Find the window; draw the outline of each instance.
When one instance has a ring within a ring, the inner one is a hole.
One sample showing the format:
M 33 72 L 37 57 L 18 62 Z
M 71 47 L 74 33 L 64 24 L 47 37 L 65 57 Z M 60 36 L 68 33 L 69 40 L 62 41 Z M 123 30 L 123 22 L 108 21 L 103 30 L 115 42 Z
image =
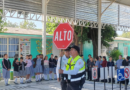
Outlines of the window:
M 8 52 L 9 58 L 12 58 L 17 57 L 18 59 L 19 55 L 19 39 L 17 38 L 9 38 L 9 51 Z
M 128 55 L 128 47 L 124 47 L 124 57 L 125 59 Z
M 7 54 L 7 38 L 0 38 L 0 58 L 3 58 L 4 54 Z
M 8 54 L 8 57 L 11 58 L 19 57 L 19 39 L 17 38 L 0 38 L 0 58 L 4 58 L 3 57 L 4 54 Z

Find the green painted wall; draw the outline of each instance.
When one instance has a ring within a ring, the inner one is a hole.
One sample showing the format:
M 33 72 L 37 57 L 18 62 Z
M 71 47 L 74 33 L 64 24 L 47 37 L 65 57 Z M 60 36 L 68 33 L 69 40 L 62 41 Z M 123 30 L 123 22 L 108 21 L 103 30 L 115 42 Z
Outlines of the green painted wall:
M 92 42 L 88 43 L 89 42 L 85 42 L 83 46 L 83 52 L 84 58 L 87 62 L 88 56 L 90 53 L 93 58 L 93 47 Z
M 36 56 L 36 55 L 41 54 L 42 54 L 42 40 L 40 39 L 31 39 L 31 53 L 34 59 Z M 47 39 L 46 42 L 46 54 L 48 57 L 49 59 L 52 53 L 52 39 Z M 45 56 L 45 55 L 44 54 L 44 56 Z

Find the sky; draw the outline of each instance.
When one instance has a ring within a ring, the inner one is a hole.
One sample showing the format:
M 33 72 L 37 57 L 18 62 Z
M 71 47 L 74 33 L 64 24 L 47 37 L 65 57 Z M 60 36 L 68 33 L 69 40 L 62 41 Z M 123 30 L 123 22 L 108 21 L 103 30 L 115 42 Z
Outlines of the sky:
M 25 20 L 23 19 L 10 18 L 9 19 L 7 16 L 6 21 L 9 21 L 13 23 L 19 23 Z M 35 23 L 37 29 L 42 29 L 42 22 L 38 21 L 31 21 Z M 118 36 L 119 35 L 122 35 L 123 31 L 117 31 Z

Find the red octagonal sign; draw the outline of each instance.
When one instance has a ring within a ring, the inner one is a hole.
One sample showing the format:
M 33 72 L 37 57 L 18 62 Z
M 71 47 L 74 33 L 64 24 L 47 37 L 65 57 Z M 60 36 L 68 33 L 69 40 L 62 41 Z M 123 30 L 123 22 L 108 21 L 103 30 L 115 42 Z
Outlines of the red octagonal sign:
M 63 24 L 59 24 L 57 28 L 55 29 L 53 39 L 54 44 L 55 44 L 58 49 L 65 49 L 70 45 L 73 40 L 73 35 L 74 31 L 72 27 L 67 23 L 61 23 Z

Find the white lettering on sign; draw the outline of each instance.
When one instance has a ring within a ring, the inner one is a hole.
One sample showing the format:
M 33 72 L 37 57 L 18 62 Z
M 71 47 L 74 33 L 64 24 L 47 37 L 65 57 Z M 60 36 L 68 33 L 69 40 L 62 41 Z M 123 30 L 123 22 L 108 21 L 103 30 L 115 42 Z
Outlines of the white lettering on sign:
M 70 41 L 72 37 L 71 35 L 72 33 L 69 29 L 68 33 L 67 31 L 64 31 L 56 32 L 54 39 L 55 37 L 55 41 L 65 41 L 67 37 L 68 42 L 69 41 Z M 64 35 L 64 38 L 62 38 L 62 35 Z
M 66 40 L 66 35 L 67 31 L 64 31 L 64 40 Z
M 68 31 L 67 38 L 68 41 L 72 40 L 71 39 L 71 31 Z
M 59 41 L 63 41 L 62 37 L 61 39 L 62 32 L 60 30 L 60 36 Z
M 55 42 L 57 40 L 58 42 L 58 32 L 56 32 L 55 38 Z

